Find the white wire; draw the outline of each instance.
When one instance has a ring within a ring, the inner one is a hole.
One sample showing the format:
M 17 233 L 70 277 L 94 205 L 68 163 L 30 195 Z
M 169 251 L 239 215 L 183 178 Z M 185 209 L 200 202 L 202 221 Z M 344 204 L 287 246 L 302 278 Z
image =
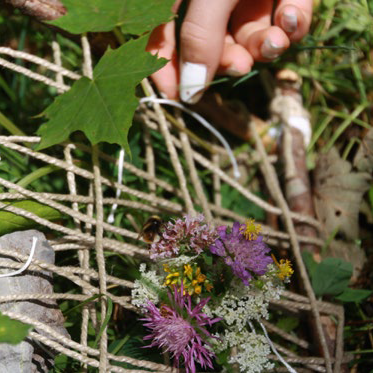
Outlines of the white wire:
M 251 329 L 252 333 L 256 335 L 256 331 L 252 322 L 250 321 L 248 321 L 248 323 Z
M 0 274 L 0 278 L 9 277 L 15 276 L 25 271 L 29 266 L 30 265 L 34 255 L 38 238 L 34 236 L 33 235 L 33 240 L 32 245 L 29 256 L 27 260 L 23 266 L 19 269 L 13 272 L 8 273 L 4 274 Z
M 231 161 L 233 168 L 233 173 L 235 178 L 237 179 L 241 176 L 238 167 L 237 162 L 234 156 L 231 148 L 228 143 L 219 131 L 218 131 L 206 120 L 202 116 L 195 112 L 189 109 L 182 104 L 178 102 L 169 99 L 159 98 L 152 96 L 148 97 L 144 97 L 140 99 L 140 103 L 153 102 L 169 105 L 176 107 L 182 110 L 190 115 L 200 123 L 217 137 L 222 144 L 226 150 Z
M 290 373 L 297 373 L 297 371 L 288 364 L 278 352 L 275 347 L 270 338 L 264 325 L 260 322 L 259 323 L 263 330 L 265 336 L 271 348 L 274 353 L 278 358 L 283 365 L 287 368 Z
M 187 108 L 182 104 L 178 102 L 168 99 L 158 98 L 154 96 L 144 97 L 140 99 L 140 103 L 152 102 L 156 102 L 161 104 L 165 104 L 177 107 L 190 115 L 194 118 L 218 138 L 225 148 L 232 163 L 234 176 L 236 179 L 240 177 L 240 171 L 239 173 L 237 162 L 230 147 L 228 143 L 222 135 L 207 121 L 201 116 L 197 113 Z M 123 168 L 125 153 L 123 147 L 120 151 L 118 161 L 118 173 L 117 182 L 122 185 L 123 175 Z M 111 208 L 110 213 L 106 221 L 111 224 L 115 221 L 115 212 L 119 204 L 114 203 Z M 117 187 L 116 192 L 116 197 L 117 199 L 121 196 L 121 192 Z
M 118 184 L 122 184 L 123 178 L 123 172 L 125 153 L 125 151 L 122 147 L 119 154 L 118 163 L 118 173 L 117 180 Z M 114 203 L 111 208 L 111 210 L 107 220 L 107 222 L 111 224 L 113 223 L 115 219 L 114 215 L 118 205 L 117 203 Z M 121 191 L 118 187 L 116 190 L 116 196 L 117 200 L 121 195 Z

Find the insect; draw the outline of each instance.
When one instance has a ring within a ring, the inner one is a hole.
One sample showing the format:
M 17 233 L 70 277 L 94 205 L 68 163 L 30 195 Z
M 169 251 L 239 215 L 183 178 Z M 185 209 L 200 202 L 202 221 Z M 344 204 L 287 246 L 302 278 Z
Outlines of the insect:
M 161 228 L 163 224 L 163 223 L 162 219 L 158 216 L 156 215 L 152 215 L 147 219 L 142 228 L 138 236 L 138 239 L 143 238 L 144 241 L 148 243 L 152 243 L 157 235 L 160 236 L 161 234 Z

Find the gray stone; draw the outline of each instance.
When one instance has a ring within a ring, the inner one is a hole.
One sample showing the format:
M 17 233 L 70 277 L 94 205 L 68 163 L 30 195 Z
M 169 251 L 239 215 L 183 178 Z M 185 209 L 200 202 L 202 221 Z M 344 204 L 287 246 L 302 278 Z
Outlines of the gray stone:
M 29 339 L 15 346 L 6 344 L 0 344 L 0 373 L 15 373 L 48 372 L 53 365 L 53 360 L 54 352 L 49 350 L 46 345 L 41 348 L 39 344 Z M 8 310 L 22 315 L 26 315 L 34 319 L 42 322 L 53 328 L 57 332 L 69 338 L 69 334 L 63 326 L 64 318 L 55 300 L 30 300 L 28 301 L 20 301 L 5 303 L 0 303 L 0 311 Z M 48 271 L 37 272 L 28 270 L 23 273 L 16 276 L 10 277 L 0 278 L 0 296 L 19 294 L 53 294 L 53 275 Z M 33 230 L 18 232 L 5 235 L 0 238 L 0 248 L 12 251 L 28 256 L 31 250 L 33 237 L 38 237 L 34 258 L 50 264 L 54 264 L 55 257 L 53 249 L 48 243 L 43 233 Z M 8 273 L 15 270 L 2 267 L 0 273 Z M 18 261 L 8 256 L 5 257 L 0 254 L 1 260 Z M 45 334 L 42 330 L 34 329 L 41 334 Z

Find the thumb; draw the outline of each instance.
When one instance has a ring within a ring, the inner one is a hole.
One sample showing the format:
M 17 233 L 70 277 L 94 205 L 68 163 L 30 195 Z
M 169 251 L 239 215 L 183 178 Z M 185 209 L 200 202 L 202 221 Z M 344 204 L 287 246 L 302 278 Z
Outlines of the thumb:
M 219 64 L 224 45 L 224 41 L 227 31 L 227 25 L 232 11 L 238 0 L 192 0 L 189 5 L 186 15 L 181 28 L 180 37 L 180 97 L 182 101 L 189 103 L 196 103 L 202 95 L 204 90 L 212 80 Z

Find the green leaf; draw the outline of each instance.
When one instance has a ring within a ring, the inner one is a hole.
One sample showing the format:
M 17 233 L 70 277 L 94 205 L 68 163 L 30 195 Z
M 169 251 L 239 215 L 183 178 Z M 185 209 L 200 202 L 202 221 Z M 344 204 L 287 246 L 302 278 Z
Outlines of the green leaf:
M 38 150 L 66 141 L 71 133 L 79 130 L 84 132 L 93 145 L 103 141 L 121 145 L 130 154 L 127 138 L 128 132 L 132 124 L 132 117 L 138 105 L 138 100 L 135 95 L 135 88 L 143 79 L 159 69 L 166 63 L 166 59 L 159 59 L 145 51 L 147 38 L 143 37 L 127 43 L 115 50 L 109 49 L 94 69 L 92 81 L 85 76 L 75 83 L 69 91 L 60 96 L 46 109 L 45 114 L 49 121 L 41 126 L 37 133 L 42 137 Z
M 107 311 L 104 320 L 101 325 L 99 332 L 96 337 L 94 344 L 93 345 L 95 349 L 97 345 L 97 344 L 100 339 L 102 334 L 107 326 L 110 320 L 112 314 L 113 308 L 113 303 L 111 299 L 112 298 L 107 297 Z
M 23 230 L 31 228 L 38 224 L 34 221 L 4 210 L 0 210 L 0 235 L 10 233 L 19 230 Z M 21 201 L 7 203 L 10 205 L 15 207 L 20 208 L 33 213 L 40 217 L 50 221 L 55 220 L 61 218 L 62 214 L 57 210 L 48 206 L 42 204 L 38 202 L 29 200 Z
M 265 219 L 264 210 L 256 205 L 256 204 L 250 201 L 234 188 L 227 184 L 223 184 L 221 189 L 222 199 L 222 205 L 223 207 L 236 213 L 248 217 L 253 218 L 259 221 Z M 253 193 L 260 196 L 260 193 Z
M 343 293 L 339 295 L 335 298 L 343 302 L 360 302 L 371 295 L 373 291 L 369 290 L 361 289 L 356 289 L 346 288 L 343 292 Z
M 82 308 L 89 303 L 94 301 L 96 299 L 102 296 L 101 294 L 96 294 L 92 296 L 81 302 L 77 305 L 69 309 L 65 312 L 64 313 L 64 317 L 70 313 L 78 309 L 80 309 Z
M 279 319 L 276 325 L 278 327 L 288 333 L 289 333 L 294 330 L 299 326 L 299 318 L 288 316 L 290 317 L 283 317 Z
M 336 4 L 338 0 L 323 0 L 323 4 L 328 8 L 329 8 L 329 9 L 334 7 Z
M 362 32 L 366 30 L 370 30 L 372 23 L 373 19 L 368 10 L 366 6 L 356 1 L 352 3 L 346 4 L 339 4 L 338 9 L 341 10 L 341 14 L 346 23 L 345 26 L 346 29 L 357 32 Z
M 233 84 L 233 87 L 235 87 L 240 84 L 251 78 L 259 73 L 259 70 L 253 70 L 239 79 Z
M 172 16 L 171 8 L 175 0 L 88 0 L 62 0 L 68 11 L 66 15 L 50 23 L 74 34 L 78 34 L 88 32 L 97 32 L 110 31 L 117 27 L 121 27 L 123 32 L 131 34 L 139 35 L 154 28 L 160 24 L 169 21 Z
M 302 257 L 305 264 L 310 277 L 311 279 L 313 276 L 314 272 L 318 265 L 318 264 L 313 258 L 312 253 L 308 251 L 304 251 L 303 253 L 302 251 Z
M 207 266 L 212 266 L 213 264 L 213 259 L 211 255 L 207 255 L 206 253 L 202 253 L 202 257 L 204 261 Z
M 10 344 L 15 345 L 21 342 L 28 334 L 32 326 L 10 318 L 0 313 L 0 343 L 6 343 Z
M 319 296 L 326 294 L 335 295 L 342 293 L 347 287 L 352 274 L 352 264 L 337 258 L 326 258 L 317 266 L 313 273 L 312 280 L 312 285 L 316 295 Z

